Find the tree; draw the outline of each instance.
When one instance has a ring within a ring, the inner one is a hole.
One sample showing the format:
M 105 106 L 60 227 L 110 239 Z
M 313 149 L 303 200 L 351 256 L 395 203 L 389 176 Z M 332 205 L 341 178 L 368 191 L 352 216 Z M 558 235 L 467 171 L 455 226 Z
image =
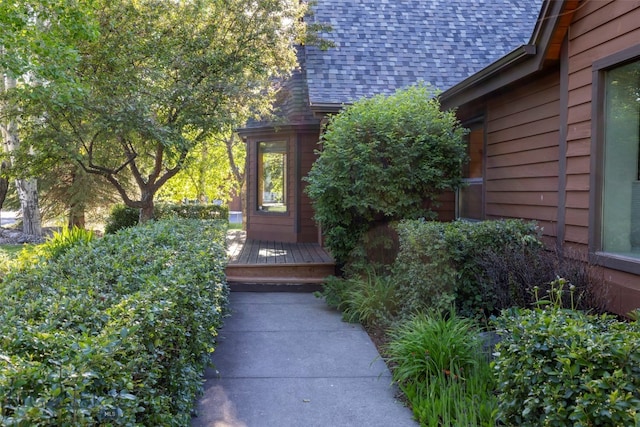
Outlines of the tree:
M 429 217 L 433 215 L 431 208 L 437 205 L 438 196 L 446 190 L 453 189 L 462 184 L 462 164 L 466 159 L 465 129 L 460 126 L 453 112 L 442 112 L 438 101 L 427 86 L 417 85 L 398 91 L 389 97 L 381 96 L 360 100 L 330 119 L 321 141 L 322 150 L 306 179 L 309 183 L 306 190 L 313 202 L 316 220 L 322 225 L 328 247 L 339 262 L 345 262 L 363 234 L 377 224 L 408 218 Z
M 55 157 L 75 160 L 88 173 L 101 175 L 116 189 L 127 206 L 140 209 L 142 221 L 153 218 L 154 199 L 161 187 L 187 165 L 189 154 L 225 129 L 241 124 L 250 116 L 263 114 L 269 110 L 274 93 L 273 80 L 286 76 L 295 65 L 294 44 L 302 41 L 306 36 L 303 18 L 307 5 L 294 0 L 251 1 L 243 0 L 186 0 L 169 2 L 164 0 L 94 0 L 90 14 L 97 29 L 96 37 L 77 40 L 74 45 L 80 60 L 60 77 L 48 78 L 48 84 L 32 87 L 22 106 L 23 117 L 29 117 L 25 138 L 35 150 L 34 161 Z M 127 189 L 130 178 L 138 188 L 133 193 Z
M 228 202 L 233 192 L 238 193 L 243 180 L 243 175 L 235 175 L 233 166 L 237 160 L 244 164 L 244 143 L 236 138 L 234 133 L 230 131 L 220 135 L 215 135 L 191 150 L 182 169 L 158 191 L 158 198 L 179 201 L 183 199 L 188 199 L 201 201 L 206 200 L 222 200 Z
M 81 3 L 71 0 L 48 0 L 32 1 L 0 1 L 0 71 L 2 75 L 0 82 L 0 128 L 5 150 L 11 169 L 16 169 L 16 157 L 19 150 L 31 154 L 33 147 L 29 144 L 22 144 L 19 118 L 23 115 L 18 103 L 21 94 L 30 92 L 31 88 L 57 80 L 63 80 L 67 69 L 77 62 L 77 53 L 72 46 L 74 41 L 83 38 L 91 37 L 93 30 L 87 23 L 89 1 Z M 26 234 L 41 235 L 41 226 L 37 182 L 34 178 L 14 172 L 23 218 L 23 230 Z

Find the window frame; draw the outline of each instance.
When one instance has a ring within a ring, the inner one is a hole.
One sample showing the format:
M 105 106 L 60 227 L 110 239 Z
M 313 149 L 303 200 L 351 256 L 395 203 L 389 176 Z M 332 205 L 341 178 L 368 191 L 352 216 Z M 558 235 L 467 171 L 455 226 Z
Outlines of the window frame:
M 481 195 L 480 218 L 474 218 L 462 217 L 460 214 L 460 189 L 456 189 L 455 194 L 455 218 L 461 220 L 476 222 L 484 221 L 486 218 L 485 208 L 486 208 L 485 198 L 486 184 L 486 160 L 487 136 L 485 115 L 475 117 L 462 123 L 462 127 L 469 128 L 471 133 L 476 126 L 482 130 L 482 157 L 481 177 L 472 178 L 468 177 L 463 177 L 463 182 L 471 184 L 481 184 Z M 469 149 L 470 140 L 467 141 L 467 149 Z M 464 174 L 465 167 L 463 164 L 463 176 Z
M 605 127 L 606 72 L 633 62 L 640 61 L 640 44 L 592 62 L 592 69 L 591 154 L 590 171 L 589 239 L 588 246 L 590 263 L 634 274 L 640 274 L 640 258 L 636 258 L 619 254 L 603 251 L 603 201 L 604 177 Z
M 290 183 L 289 179 L 290 169 L 289 158 L 291 153 L 289 151 L 289 138 L 276 138 L 274 139 L 262 139 L 256 140 L 255 151 L 256 149 L 256 170 L 255 183 L 256 187 L 255 202 L 255 212 L 260 215 L 285 216 L 289 215 L 290 211 L 289 188 Z M 263 167 L 261 166 L 263 162 L 261 148 L 261 144 L 274 144 L 277 143 L 282 143 L 284 146 L 284 172 L 283 183 L 284 187 L 283 192 L 283 199 L 284 211 L 273 211 L 260 209 L 261 191 L 262 173 Z

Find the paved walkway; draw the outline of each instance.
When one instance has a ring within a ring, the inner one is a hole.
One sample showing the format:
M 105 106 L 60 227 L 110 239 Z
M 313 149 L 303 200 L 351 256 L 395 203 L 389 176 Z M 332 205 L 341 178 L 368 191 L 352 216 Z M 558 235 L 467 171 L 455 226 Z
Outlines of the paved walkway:
M 324 301 L 308 293 L 249 293 L 233 292 L 231 296 L 231 317 L 227 318 L 216 349 L 212 357 L 216 368 L 206 371 L 205 392 L 198 405 L 198 416 L 192 419 L 192 427 L 322 427 L 333 426 L 350 427 L 416 427 L 411 411 L 395 400 L 389 372 L 362 326 L 342 322 L 339 313 L 327 307 Z

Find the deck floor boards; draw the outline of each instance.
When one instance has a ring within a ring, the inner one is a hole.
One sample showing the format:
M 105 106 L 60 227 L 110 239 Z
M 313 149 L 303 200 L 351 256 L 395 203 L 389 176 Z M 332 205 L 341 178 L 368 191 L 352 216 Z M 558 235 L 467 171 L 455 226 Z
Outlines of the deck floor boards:
M 291 243 L 257 240 L 245 239 L 238 233 L 228 239 L 228 246 L 229 264 L 243 264 L 247 265 L 272 264 L 306 264 L 310 263 L 319 264 L 333 264 L 334 260 L 319 244 L 309 243 Z

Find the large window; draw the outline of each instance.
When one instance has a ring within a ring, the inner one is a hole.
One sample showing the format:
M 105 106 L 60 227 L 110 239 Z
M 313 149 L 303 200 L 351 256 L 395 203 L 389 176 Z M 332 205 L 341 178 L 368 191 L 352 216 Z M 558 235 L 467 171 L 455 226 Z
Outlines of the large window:
M 640 59 L 636 61 L 601 71 L 601 81 L 604 85 L 603 123 L 601 156 L 602 154 L 601 213 L 601 234 L 600 251 L 635 258 L 640 258 L 640 120 Z
M 483 185 L 484 181 L 483 176 L 484 142 L 484 129 L 482 121 L 465 125 L 470 128 L 470 132 L 467 137 L 469 162 L 464 165 L 463 174 L 465 185 L 457 191 L 457 216 L 464 219 L 481 220 L 484 218 L 483 211 Z
M 258 147 L 258 183 L 257 202 L 258 210 L 266 212 L 287 212 L 287 145 L 285 141 L 278 141 L 276 142 L 259 142 Z

